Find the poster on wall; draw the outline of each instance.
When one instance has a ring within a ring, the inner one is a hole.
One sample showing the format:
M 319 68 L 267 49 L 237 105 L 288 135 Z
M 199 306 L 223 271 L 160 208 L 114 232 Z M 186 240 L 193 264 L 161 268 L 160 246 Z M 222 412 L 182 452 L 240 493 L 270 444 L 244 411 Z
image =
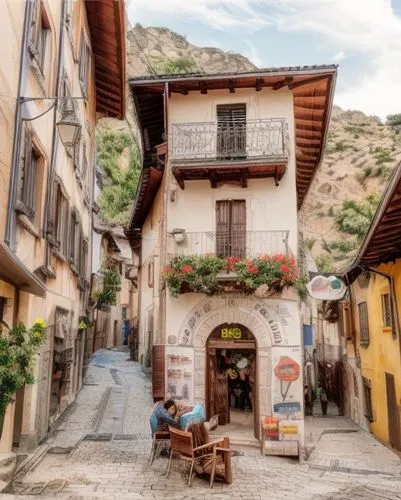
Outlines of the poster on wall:
M 302 363 L 301 349 L 297 347 L 291 348 L 282 348 L 272 349 L 272 364 L 273 368 L 272 387 L 272 395 L 273 417 L 275 417 L 280 421 L 303 420 L 303 388 L 302 373 L 301 369 Z M 290 434 L 288 431 L 283 434 Z
M 170 398 L 178 400 L 189 405 L 193 405 L 194 395 L 194 358 L 193 349 L 189 347 L 170 346 L 166 346 L 166 399 Z

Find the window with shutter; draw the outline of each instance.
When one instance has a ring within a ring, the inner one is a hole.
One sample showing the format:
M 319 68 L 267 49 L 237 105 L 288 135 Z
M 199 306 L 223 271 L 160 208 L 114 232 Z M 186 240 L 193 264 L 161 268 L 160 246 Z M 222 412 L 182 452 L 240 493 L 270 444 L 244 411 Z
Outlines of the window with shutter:
M 165 395 L 165 345 L 154 345 L 152 351 L 152 392 L 154 400 L 164 399 Z
M 369 344 L 369 332 L 368 313 L 367 302 L 363 302 L 359 304 L 358 305 L 359 318 L 360 334 L 360 343 L 363 344 Z
M 42 2 L 38 0 L 34 0 L 31 4 L 31 27 L 29 49 L 31 55 L 36 61 L 39 66 L 43 76 L 45 71 L 46 58 L 48 50 L 50 27 L 50 23 L 46 11 Z
M 371 381 L 363 376 L 364 399 L 364 414 L 366 418 L 370 421 L 373 421 L 372 394 L 371 385 Z
M 217 105 L 217 149 L 218 157 L 223 159 L 238 158 L 246 157 L 246 104 L 232 104 L 228 105 Z
M 216 202 L 216 255 L 223 257 L 231 257 L 246 258 L 246 204 L 245 200 L 223 200 Z
M 381 295 L 382 317 L 382 323 L 383 327 L 391 327 L 392 325 L 392 316 L 391 307 L 390 294 L 386 293 Z
M 88 97 L 89 76 L 90 72 L 90 52 L 88 44 L 83 30 L 81 33 L 80 59 L 79 64 L 79 79 L 82 93 L 84 97 Z

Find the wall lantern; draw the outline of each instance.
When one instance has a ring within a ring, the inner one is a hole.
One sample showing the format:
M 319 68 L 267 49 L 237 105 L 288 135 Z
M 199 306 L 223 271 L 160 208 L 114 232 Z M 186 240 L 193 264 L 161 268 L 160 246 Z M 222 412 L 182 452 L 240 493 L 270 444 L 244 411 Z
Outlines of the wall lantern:
M 177 244 L 181 244 L 185 242 L 185 229 L 182 229 L 176 228 L 172 230 L 172 234 L 174 238 L 175 243 Z
M 73 110 L 65 110 L 60 120 L 56 124 L 60 137 L 60 138 L 67 150 L 73 150 L 78 142 L 80 137 L 81 129 L 81 125 L 76 116 Z

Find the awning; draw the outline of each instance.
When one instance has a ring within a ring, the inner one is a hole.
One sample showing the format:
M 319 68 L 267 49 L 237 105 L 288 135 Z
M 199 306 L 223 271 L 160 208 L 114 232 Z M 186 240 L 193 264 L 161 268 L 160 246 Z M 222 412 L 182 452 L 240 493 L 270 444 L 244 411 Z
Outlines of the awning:
M 29 271 L 29 270 L 10 249 L 9 247 L 2 242 L 0 242 L 0 278 L 20 289 L 39 296 L 44 297 L 46 293 L 46 289 L 44 284 Z

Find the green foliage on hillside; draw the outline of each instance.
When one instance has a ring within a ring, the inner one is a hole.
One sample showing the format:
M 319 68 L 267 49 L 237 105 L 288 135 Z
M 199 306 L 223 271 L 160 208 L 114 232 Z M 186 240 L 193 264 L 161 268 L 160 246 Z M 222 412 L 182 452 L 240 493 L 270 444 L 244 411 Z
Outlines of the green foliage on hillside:
M 315 263 L 317 268 L 320 273 L 328 273 L 333 272 L 333 265 L 332 258 L 327 254 L 319 254 L 315 259 Z
M 133 137 L 126 133 L 117 131 L 105 126 L 100 126 L 97 130 L 97 161 L 104 171 L 103 188 L 99 201 L 101 217 L 107 222 L 121 225 L 125 225 L 129 222 L 130 209 L 135 193 L 140 173 L 140 156 L 138 148 Z M 121 157 L 125 151 L 128 155 L 128 164 L 126 169 L 121 169 Z
M 386 125 L 390 126 L 393 130 L 394 132 L 399 133 L 401 130 L 401 113 L 397 113 L 399 114 L 392 114 L 387 116 Z
M 169 58 L 161 58 L 156 59 L 152 65 L 153 69 L 159 74 L 177 74 L 188 73 L 196 71 L 196 64 L 194 60 L 188 57 L 179 57 L 171 59 Z
M 345 233 L 357 236 L 358 240 L 361 241 L 365 235 L 370 225 L 372 219 L 376 211 L 380 199 L 378 195 L 372 193 L 367 195 L 364 199 L 359 202 L 352 200 L 344 200 L 340 209 L 336 211 L 336 216 L 335 218 L 338 229 Z

